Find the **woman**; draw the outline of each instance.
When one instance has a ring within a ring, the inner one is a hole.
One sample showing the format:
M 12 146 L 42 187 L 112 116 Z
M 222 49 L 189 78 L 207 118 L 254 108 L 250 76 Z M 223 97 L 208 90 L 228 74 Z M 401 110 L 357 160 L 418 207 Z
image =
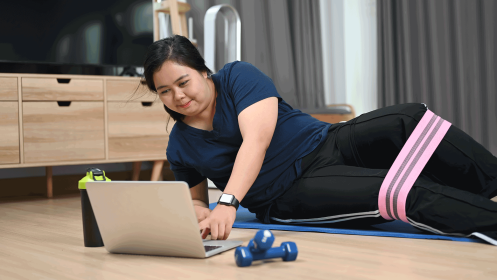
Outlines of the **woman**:
M 409 137 L 427 111 L 425 104 L 408 104 L 392 106 L 370 112 L 345 123 L 329 125 L 290 107 L 278 94 L 270 78 L 253 66 L 244 62 L 227 63 L 218 73 L 212 75 L 196 48 L 183 36 L 174 36 L 153 43 L 150 47 L 144 64 L 146 81 L 150 90 L 157 93 L 167 111 L 176 122 L 170 134 L 167 157 L 176 178 L 189 184 L 203 239 L 210 233 L 212 239 L 227 239 L 235 219 L 238 201 L 265 223 L 326 224 L 330 223 L 369 224 L 387 222 L 380 214 L 378 200 L 380 189 L 390 168 Z M 497 158 L 461 130 L 452 125 L 409 192 L 405 201 L 405 213 L 411 224 L 419 228 L 442 234 L 467 235 L 477 232 L 492 240 L 497 239 L 497 204 L 489 199 L 497 195 Z M 218 204 L 212 212 L 208 209 L 207 178 L 211 179 L 223 193 Z

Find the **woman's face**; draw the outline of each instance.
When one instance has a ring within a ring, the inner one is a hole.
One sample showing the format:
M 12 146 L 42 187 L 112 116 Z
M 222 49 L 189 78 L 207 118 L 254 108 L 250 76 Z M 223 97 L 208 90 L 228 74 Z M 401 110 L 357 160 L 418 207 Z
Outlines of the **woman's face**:
M 171 61 L 166 61 L 162 66 L 160 70 L 154 73 L 153 78 L 157 93 L 162 102 L 170 109 L 186 116 L 196 116 L 206 109 L 212 99 L 212 91 L 207 77 L 207 73 L 200 73 L 196 70 L 187 66 L 183 66 Z

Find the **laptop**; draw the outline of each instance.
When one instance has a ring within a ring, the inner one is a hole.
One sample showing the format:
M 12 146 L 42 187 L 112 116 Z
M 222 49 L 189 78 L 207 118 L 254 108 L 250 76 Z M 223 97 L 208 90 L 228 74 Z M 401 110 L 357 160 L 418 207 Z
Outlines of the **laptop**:
M 189 188 L 186 182 L 170 181 L 155 182 L 123 181 L 96 181 L 86 183 L 87 191 L 106 250 L 111 253 L 150 255 L 198 258 L 206 258 L 239 246 L 244 242 L 231 240 L 202 240 Z

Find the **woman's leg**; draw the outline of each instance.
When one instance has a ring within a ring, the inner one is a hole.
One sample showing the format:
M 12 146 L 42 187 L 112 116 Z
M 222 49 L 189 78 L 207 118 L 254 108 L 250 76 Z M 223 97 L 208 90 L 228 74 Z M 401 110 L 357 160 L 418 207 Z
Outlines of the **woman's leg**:
M 421 229 L 435 233 L 455 235 L 468 235 L 477 232 L 493 239 L 493 242 L 485 240 L 497 246 L 497 203 L 480 195 L 435 183 L 425 177 L 419 177 L 407 196 L 406 207 L 406 216 L 411 225 Z
M 389 169 L 403 146 L 426 111 L 424 104 L 402 104 L 379 109 L 360 116 L 353 120 L 348 122 L 338 129 L 337 136 L 337 145 L 344 157 L 345 164 L 369 168 Z M 424 168 L 422 173 L 436 182 L 490 198 L 497 196 L 497 158 L 463 131 L 452 125 L 442 141 Z
M 273 202 L 269 214 L 271 222 L 290 224 L 325 225 L 369 225 L 387 221 L 380 216 L 378 208 L 378 194 L 387 170 L 338 165 L 326 165 L 307 170 L 299 180 L 284 194 Z M 497 246 L 497 204 L 479 195 L 435 183 L 422 174 L 416 181 L 407 198 L 406 207 L 407 216 L 411 224 L 417 228 L 439 234 L 466 235 L 478 232 L 493 240 Z
M 309 170 L 286 192 L 272 203 L 269 215 L 272 222 L 307 224 L 333 224 L 340 223 L 365 225 L 382 223 L 388 221 L 381 217 L 378 208 L 378 194 L 383 180 L 388 170 L 380 170 L 341 165 L 328 165 Z

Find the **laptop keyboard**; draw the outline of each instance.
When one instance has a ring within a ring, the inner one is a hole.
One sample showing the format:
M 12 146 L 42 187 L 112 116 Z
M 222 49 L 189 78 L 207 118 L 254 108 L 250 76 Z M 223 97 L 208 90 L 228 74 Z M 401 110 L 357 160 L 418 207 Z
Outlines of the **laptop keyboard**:
M 208 252 L 221 247 L 223 246 L 212 246 L 204 245 L 205 251 Z

